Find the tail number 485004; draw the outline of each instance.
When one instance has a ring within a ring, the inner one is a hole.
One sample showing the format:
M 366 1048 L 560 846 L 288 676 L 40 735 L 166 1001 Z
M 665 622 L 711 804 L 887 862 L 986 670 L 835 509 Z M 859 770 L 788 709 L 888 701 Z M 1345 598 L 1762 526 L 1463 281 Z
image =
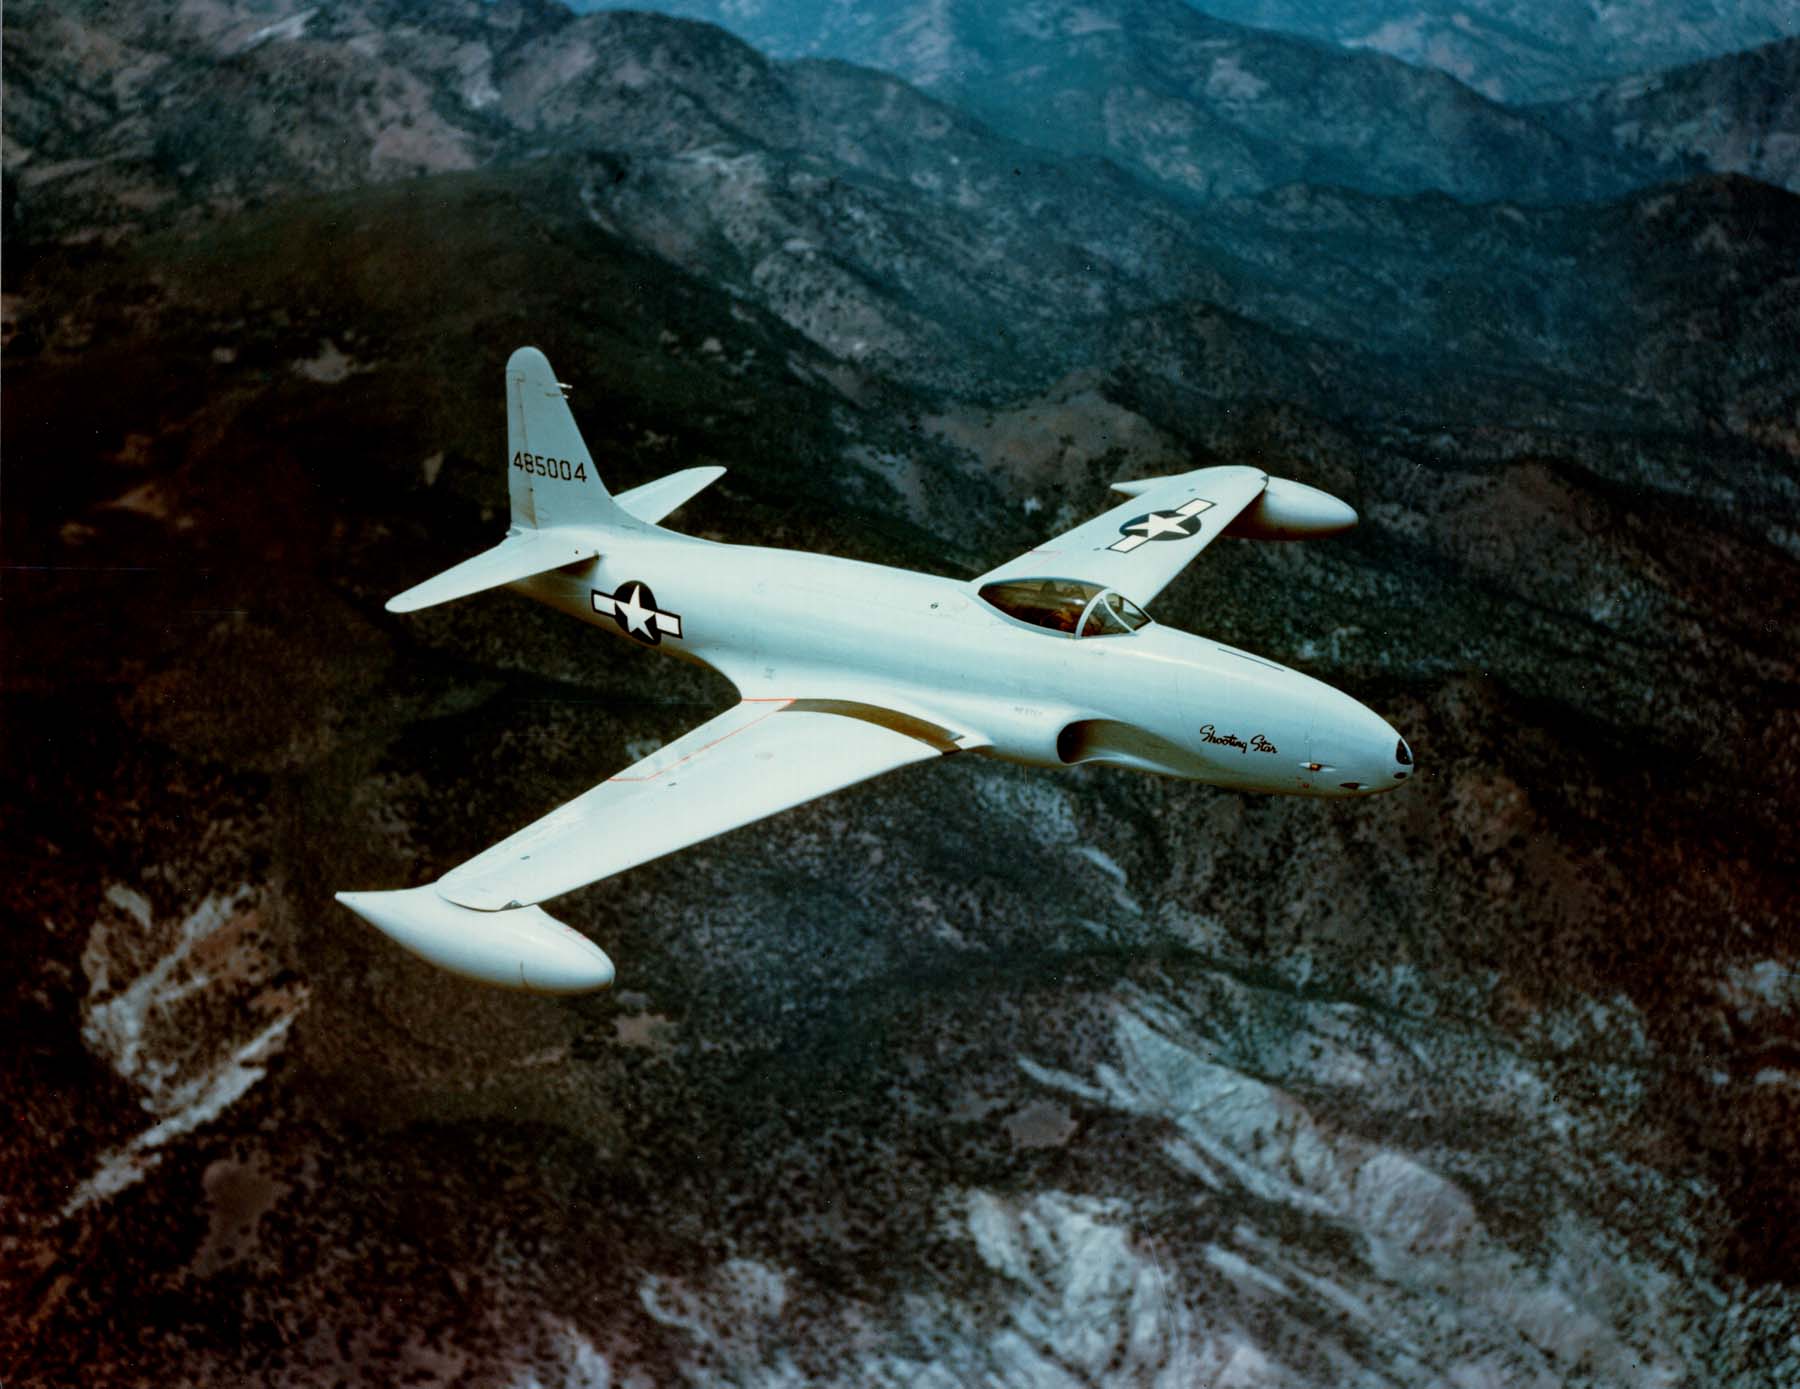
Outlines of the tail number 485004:
M 564 480 L 585 481 L 587 477 L 585 462 L 554 458 L 519 451 L 515 453 L 511 466 L 531 474 Z

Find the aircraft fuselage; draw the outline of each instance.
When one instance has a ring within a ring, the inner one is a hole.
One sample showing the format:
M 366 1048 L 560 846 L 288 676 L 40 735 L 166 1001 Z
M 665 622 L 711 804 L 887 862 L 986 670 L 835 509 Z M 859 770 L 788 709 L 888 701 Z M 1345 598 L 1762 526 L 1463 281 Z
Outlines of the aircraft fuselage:
M 599 559 L 522 580 L 512 588 L 620 637 L 701 662 L 735 682 L 744 698 L 851 704 L 875 717 L 907 716 L 957 746 L 1040 767 L 1105 762 L 1241 790 L 1329 796 L 1364 795 L 1398 786 L 1412 774 L 1411 753 L 1392 726 L 1355 699 L 1307 675 L 1203 637 L 1151 623 L 1135 631 L 1077 637 L 1018 620 L 989 605 L 969 582 L 818 554 L 725 544 L 658 530 L 630 536 L 606 535 Z

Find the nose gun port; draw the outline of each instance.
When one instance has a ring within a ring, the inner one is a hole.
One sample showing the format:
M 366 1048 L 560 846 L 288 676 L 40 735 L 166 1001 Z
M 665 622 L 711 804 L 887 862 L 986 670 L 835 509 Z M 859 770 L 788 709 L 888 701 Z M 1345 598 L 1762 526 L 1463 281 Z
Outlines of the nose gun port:
M 1319 727 L 1321 719 L 1322 696 L 1320 687 L 1313 690 L 1308 705 L 1307 732 L 1303 751 L 1304 755 L 1299 762 L 1299 779 L 1301 787 L 1310 789 L 1316 787 L 1320 774 L 1331 771 L 1319 751 Z

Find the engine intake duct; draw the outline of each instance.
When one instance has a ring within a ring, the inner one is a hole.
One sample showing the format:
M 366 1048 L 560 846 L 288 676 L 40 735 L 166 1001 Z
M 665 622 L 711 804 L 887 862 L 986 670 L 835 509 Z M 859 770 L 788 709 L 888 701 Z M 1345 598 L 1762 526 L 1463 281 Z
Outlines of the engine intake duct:
M 1120 766 L 1153 773 L 1181 775 L 1192 760 L 1180 747 L 1131 724 L 1106 719 L 1086 719 L 1067 724 L 1057 736 L 1057 752 L 1062 762 L 1069 765 L 1091 762 Z

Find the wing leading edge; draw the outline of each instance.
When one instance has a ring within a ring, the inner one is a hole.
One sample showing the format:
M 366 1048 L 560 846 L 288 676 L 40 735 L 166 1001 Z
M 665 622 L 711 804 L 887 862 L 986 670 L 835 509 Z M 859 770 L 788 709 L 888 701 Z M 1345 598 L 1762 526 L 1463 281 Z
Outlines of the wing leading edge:
M 948 730 L 866 706 L 784 699 L 743 701 L 449 872 L 435 886 L 447 901 L 485 912 L 507 911 L 546 900 L 877 775 L 956 750 L 956 736 Z
M 1129 500 L 975 579 L 977 587 L 1004 580 L 1049 577 L 1088 581 L 1112 588 L 1141 604 L 1146 604 L 1263 493 L 1270 479 L 1261 469 L 1245 466 L 1220 466 L 1163 477 L 1118 484 L 1116 490 L 1132 492 Z

